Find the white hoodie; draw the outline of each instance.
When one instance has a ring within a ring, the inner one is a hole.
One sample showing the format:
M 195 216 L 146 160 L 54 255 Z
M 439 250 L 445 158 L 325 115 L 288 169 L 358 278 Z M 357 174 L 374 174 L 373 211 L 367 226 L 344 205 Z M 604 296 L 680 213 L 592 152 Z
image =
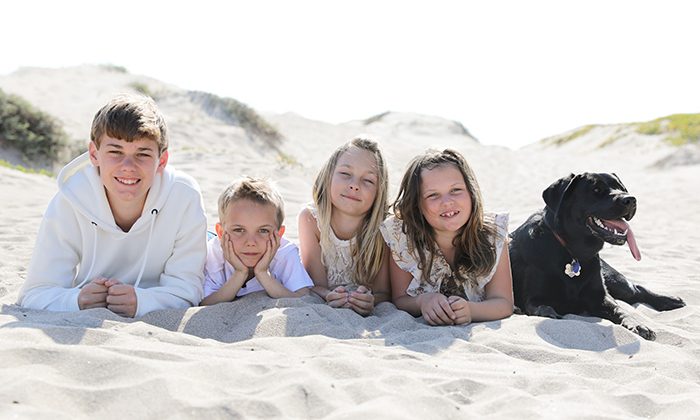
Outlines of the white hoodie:
M 199 304 L 203 293 L 203 268 L 206 256 L 206 217 L 199 188 L 193 178 L 166 166 L 162 174 L 156 174 L 145 203 L 143 213 L 128 232 L 124 232 L 116 225 L 97 171 L 86 152 L 65 166 L 58 176 L 59 191 L 49 204 L 41 224 L 26 280 L 19 294 L 18 303 L 27 308 L 61 311 L 77 311 L 80 288 L 97 277 L 115 278 L 125 284 L 135 285 L 137 300 L 136 316 L 141 316 L 153 310 L 169 308 L 183 308 Z

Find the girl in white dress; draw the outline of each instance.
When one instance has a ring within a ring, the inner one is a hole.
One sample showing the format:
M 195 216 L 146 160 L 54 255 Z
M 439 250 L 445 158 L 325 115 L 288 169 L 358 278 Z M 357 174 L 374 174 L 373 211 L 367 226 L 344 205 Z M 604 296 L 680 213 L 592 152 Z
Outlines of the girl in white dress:
M 391 250 L 390 273 L 393 303 L 398 307 L 416 316 L 422 316 L 431 325 L 453 325 L 500 319 L 510 316 L 513 310 L 512 282 L 507 241 L 508 216 L 504 214 L 484 214 L 480 190 L 474 174 L 461 154 L 453 150 L 447 149 L 443 151 L 428 151 L 414 158 L 404 175 L 397 198 L 393 206 L 395 216 L 390 217 L 382 224 L 381 231 Z
M 378 229 L 388 212 L 387 194 L 388 186 L 386 166 L 377 142 L 366 137 L 357 137 L 336 149 L 321 169 L 314 184 L 313 193 L 314 201 L 299 213 L 299 246 L 302 262 L 314 282 L 313 291 L 324 299 L 331 306 L 337 308 L 349 308 L 364 316 L 371 314 L 375 305 L 390 298 L 389 267 L 389 252 Z
M 364 316 L 371 314 L 376 304 L 390 299 L 390 288 L 388 268 L 389 252 L 378 230 L 388 211 L 387 194 L 388 187 L 387 170 L 381 152 L 376 141 L 363 137 L 357 137 L 336 150 L 324 165 L 316 178 L 313 190 L 313 202 L 300 213 L 298 222 L 301 259 L 315 285 L 312 290 L 325 299 L 329 306 L 349 308 Z

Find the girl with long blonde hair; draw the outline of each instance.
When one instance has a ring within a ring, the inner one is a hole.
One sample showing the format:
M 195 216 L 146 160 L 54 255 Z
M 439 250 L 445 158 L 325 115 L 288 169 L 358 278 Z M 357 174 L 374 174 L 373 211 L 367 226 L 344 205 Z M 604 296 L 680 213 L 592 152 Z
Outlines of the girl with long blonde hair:
M 390 299 L 390 287 L 388 271 L 388 251 L 379 231 L 379 227 L 387 215 L 388 209 L 387 197 L 388 185 L 387 169 L 377 142 L 367 137 L 359 136 L 335 150 L 318 174 L 313 187 L 313 202 L 299 214 L 299 237 L 302 262 L 315 284 L 313 291 L 325 299 L 329 306 L 350 308 L 364 316 L 371 314 L 376 304 Z

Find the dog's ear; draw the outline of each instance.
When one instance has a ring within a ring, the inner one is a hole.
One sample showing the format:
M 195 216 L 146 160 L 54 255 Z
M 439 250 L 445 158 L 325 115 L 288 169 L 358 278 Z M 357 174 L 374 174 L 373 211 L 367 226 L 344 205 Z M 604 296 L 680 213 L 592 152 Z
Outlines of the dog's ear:
M 573 173 L 556 181 L 543 191 L 543 198 L 550 211 L 548 213 L 550 218 L 549 221 L 555 225 L 558 223 L 558 219 L 560 208 L 565 199 L 573 189 L 575 185 L 584 175 L 574 175 Z
M 556 211 L 558 208 L 563 197 L 565 193 L 575 176 L 572 172 L 571 174 L 565 177 L 561 178 L 553 183 L 543 191 L 542 196 L 547 206 Z

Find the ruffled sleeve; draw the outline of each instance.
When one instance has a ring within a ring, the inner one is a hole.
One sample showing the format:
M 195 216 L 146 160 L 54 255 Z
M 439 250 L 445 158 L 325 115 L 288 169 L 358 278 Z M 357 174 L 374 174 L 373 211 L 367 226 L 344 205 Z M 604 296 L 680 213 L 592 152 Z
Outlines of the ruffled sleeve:
M 380 227 L 380 230 L 384 239 L 391 251 L 391 254 L 398 267 L 412 275 L 412 279 L 406 291 L 407 295 L 414 296 L 426 292 L 425 288 L 428 284 L 421 285 L 421 281 L 422 273 L 418 266 L 418 259 L 414 254 L 409 251 L 408 239 L 406 234 L 402 230 L 403 222 L 394 216 L 389 216 Z

